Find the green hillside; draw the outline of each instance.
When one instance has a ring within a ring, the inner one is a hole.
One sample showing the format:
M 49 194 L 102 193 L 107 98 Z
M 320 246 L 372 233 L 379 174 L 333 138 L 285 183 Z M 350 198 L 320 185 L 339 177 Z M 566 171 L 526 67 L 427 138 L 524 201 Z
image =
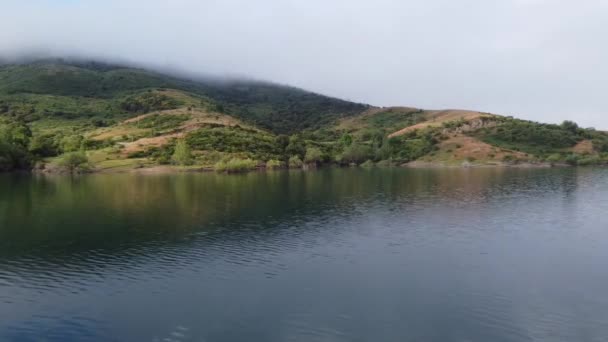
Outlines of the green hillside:
M 316 128 L 336 118 L 357 114 L 365 110 L 367 106 L 311 93 L 300 89 L 263 82 L 248 81 L 186 80 L 144 70 L 96 63 L 69 63 L 55 60 L 19 65 L 8 65 L 0 68 L 0 95 L 35 94 L 86 98 L 86 103 L 91 99 L 106 100 L 106 106 L 116 104 L 115 100 L 143 90 L 163 88 L 182 90 L 206 98 L 215 105 L 218 111 L 237 117 L 277 133 L 291 133 L 304 129 Z M 119 108 L 106 107 L 104 110 L 112 109 L 112 114 L 121 114 Z
M 323 96 L 295 88 L 263 82 L 207 79 L 189 80 L 145 70 L 93 62 L 68 62 L 60 60 L 47 60 L 24 64 L 0 65 L 0 170 L 42 169 L 46 171 L 90 169 L 96 171 L 128 171 L 162 166 L 242 171 L 263 166 L 270 168 L 319 164 L 410 165 L 477 165 L 566 164 L 577 165 L 604 164 L 608 159 L 608 135 L 604 132 L 580 128 L 573 121 L 554 126 L 472 111 L 452 110 L 435 111 L 404 107 L 378 108 Z

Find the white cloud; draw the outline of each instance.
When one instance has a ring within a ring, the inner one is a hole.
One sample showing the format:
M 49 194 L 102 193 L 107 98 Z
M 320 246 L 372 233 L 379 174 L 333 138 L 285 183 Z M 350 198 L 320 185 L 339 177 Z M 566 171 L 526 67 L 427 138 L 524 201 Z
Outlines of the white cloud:
M 608 35 L 608 3 L 602 0 L 574 1 L 520 0 L 491 1 L 473 0 L 374 0 L 257 0 L 39 0 L 35 1 L 3 0 L 0 6 L 0 53 L 9 54 L 31 49 L 40 49 L 57 54 L 75 53 L 108 58 L 122 58 L 160 66 L 169 66 L 199 72 L 242 74 L 295 85 L 336 96 L 379 105 L 408 105 L 429 108 L 468 108 L 515 115 L 536 120 L 555 122 L 570 118 L 586 125 L 608 129 L 608 117 L 602 115 L 608 107 L 608 100 L 603 91 L 608 74 L 608 47 L 603 41 Z

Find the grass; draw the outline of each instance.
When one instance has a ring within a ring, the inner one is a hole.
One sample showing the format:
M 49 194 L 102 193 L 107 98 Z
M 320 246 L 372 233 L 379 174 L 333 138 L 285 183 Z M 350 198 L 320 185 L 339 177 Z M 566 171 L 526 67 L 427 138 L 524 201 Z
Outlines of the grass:
M 608 152 L 608 134 L 590 129 L 583 129 L 570 122 L 559 125 L 550 125 L 466 111 L 425 111 L 409 108 L 373 108 L 304 91 L 300 89 L 261 82 L 245 81 L 218 82 L 185 80 L 142 70 L 97 63 L 54 61 L 0 66 L 0 132 L 8 130 L 24 136 L 18 147 L 11 135 L 0 136 L 0 158 L 20 158 L 26 166 L 39 159 L 85 148 L 90 162 L 101 170 L 121 170 L 147 165 L 170 163 L 176 139 L 186 139 L 197 165 L 214 166 L 228 173 L 254 169 L 265 160 L 267 168 L 302 167 L 302 158 L 310 163 L 369 164 L 387 159 L 399 164 L 420 159 L 453 162 L 473 157 L 479 162 L 500 160 L 508 154 L 517 159 L 542 160 L 551 158 L 556 163 L 568 162 L 582 165 L 603 163 Z M 477 144 L 468 152 L 444 142 L 455 137 L 466 140 L 466 134 L 491 145 Z M 479 117 L 492 119 L 492 126 L 465 133 L 456 129 Z M 573 148 L 581 141 L 586 142 L 584 151 L 581 146 Z M 390 134 L 398 131 L 400 135 L 390 138 Z
M 188 134 L 186 138 L 189 144 L 193 149 L 200 150 L 210 150 L 229 153 L 246 152 L 253 158 L 264 160 L 280 158 L 281 151 L 280 147 L 277 143 L 276 137 L 271 134 L 252 129 L 248 129 L 240 127 L 215 126 L 209 125 Z
M 344 116 L 356 115 L 369 108 L 365 105 L 328 97 L 298 89 L 264 82 L 246 81 L 218 82 L 214 80 L 203 80 L 195 81 L 182 79 L 147 71 L 97 63 L 77 63 L 58 60 L 47 60 L 29 64 L 0 66 L 0 94 L 10 95 L 21 94 L 38 94 L 69 97 L 92 98 L 98 100 L 109 100 L 114 107 L 125 103 L 114 100 L 118 98 L 125 102 L 125 97 L 134 93 L 157 89 L 172 89 L 187 92 L 199 97 L 201 104 L 220 112 L 232 115 L 252 124 L 268 129 L 276 133 L 291 133 L 305 129 L 318 128 Z M 194 105 L 193 101 L 185 105 Z M 136 104 L 137 109 L 142 107 Z
M 216 172 L 220 172 L 235 173 L 250 171 L 256 169 L 259 163 L 257 161 L 250 159 L 245 159 L 233 158 L 226 162 L 222 161 L 215 164 L 214 168 Z
M 98 162 L 93 164 L 94 169 L 102 172 L 107 171 L 118 172 L 131 170 L 146 166 L 152 166 L 148 160 L 144 158 L 137 159 L 120 159 L 106 160 Z
M 152 114 L 134 122 L 130 123 L 131 126 L 134 126 L 140 129 L 153 129 L 157 131 L 170 130 L 176 129 L 192 117 L 189 115 L 182 115 L 160 114 Z

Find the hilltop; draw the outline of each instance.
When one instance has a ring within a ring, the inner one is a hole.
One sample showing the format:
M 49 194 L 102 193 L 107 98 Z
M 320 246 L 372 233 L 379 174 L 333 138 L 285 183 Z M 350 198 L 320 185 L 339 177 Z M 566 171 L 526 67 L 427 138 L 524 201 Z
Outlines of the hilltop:
M 329 97 L 292 87 L 257 81 L 204 78 L 187 79 L 137 68 L 93 62 L 45 60 L 38 62 L 0 65 L 0 170 L 28 169 L 33 167 L 49 170 L 83 168 L 101 171 L 123 171 L 167 165 L 183 164 L 195 169 L 239 170 L 262 166 L 275 167 L 322 163 L 380 165 L 459 165 L 576 164 L 602 164 L 608 161 L 608 135 L 604 132 L 581 128 L 571 121 L 558 125 L 537 123 L 493 114 L 462 110 L 427 110 L 405 107 L 380 108 Z

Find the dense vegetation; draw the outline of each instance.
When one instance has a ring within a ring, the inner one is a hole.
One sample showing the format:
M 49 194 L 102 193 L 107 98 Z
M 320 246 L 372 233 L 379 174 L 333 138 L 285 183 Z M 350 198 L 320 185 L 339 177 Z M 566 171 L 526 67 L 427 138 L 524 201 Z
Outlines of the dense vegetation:
M 143 70 L 98 63 L 43 61 L 36 63 L 0 66 L 0 171 L 25 170 L 50 164 L 70 172 L 78 172 L 93 168 L 131 167 L 136 168 L 161 164 L 211 168 L 224 172 L 240 172 L 265 166 L 270 169 L 312 167 L 324 164 L 351 165 L 397 165 L 441 154 L 449 154 L 463 146 L 444 146 L 443 142 L 457 136 L 467 135 L 494 146 L 490 158 L 499 153 L 505 162 L 544 162 L 586 165 L 608 162 L 608 136 L 605 132 L 581 128 L 569 120 L 560 125 L 545 124 L 496 116 L 483 115 L 484 127 L 461 132 L 468 123 L 464 118 L 429 125 L 389 139 L 390 134 L 415 124 L 433 121 L 426 111 L 410 108 L 376 108 L 323 96 L 290 87 L 252 81 L 184 80 Z M 575 147 L 586 142 L 584 150 Z
M 277 158 L 282 154 L 282 150 L 274 136 L 268 133 L 253 129 L 247 129 L 240 127 L 208 126 L 188 134 L 187 139 L 188 144 L 193 148 L 199 150 L 207 150 L 232 153 L 245 152 L 252 158 L 266 160 Z
M 600 132 L 593 129 L 584 129 L 579 127 L 576 123 L 569 121 L 565 121 L 561 125 L 549 124 L 544 124 L 510 118 L 501 118 L 498 126 L 490 128 L 486 128 L 478 131 L 474 135 L 486 142 L 499 147 L 520 151 L 535 155 L 543 159 L 551 158 L 555 161 L 562 159 L 565 161 L 568 157 L 572 158 L 571 153 L 569 150 L 582 141 L 586 140 L 591 141 L 594 148 L 594 152 L 601 154 L 608 152 L 608 135 L 604 132 Z
M 300 89 L 265 82 L 216 80 L 212 79 L 186 80 L 137 69 L 94 63 L 71 62 L 58 60 L 48 60 L 29 64 L 7 65 L 0 68 L 0 95 L 29 94 L 92 98 L 100 100 L 109 100 L 143 90 L 164 88 L 177 89 L 213 99 L 216 109 L 277 133 L 292 133 L 305 129 L 318 128 L 337 118 L 357 114 L 365 110 L 367 106 L 307 92 Z M 119 111 L 135 112 L 142 113 L 153 108 L 170 107 L 174 104 L 140 97 L 127 99 L 119 103 Z

